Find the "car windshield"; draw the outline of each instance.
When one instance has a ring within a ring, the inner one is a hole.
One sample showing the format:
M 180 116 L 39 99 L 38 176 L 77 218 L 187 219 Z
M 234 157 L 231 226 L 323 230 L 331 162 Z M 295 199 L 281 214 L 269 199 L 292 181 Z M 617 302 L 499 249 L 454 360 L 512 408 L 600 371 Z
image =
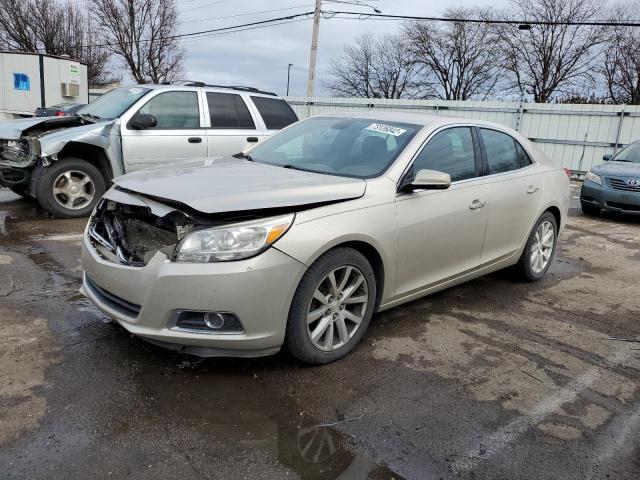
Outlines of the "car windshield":
M 102 119 L 111 119 L 119 117 L 122 114 L 134 103 L 150 91 L 150 89 L 142 87 L 122 87 L 110 91 L 94 100 L 90 103 L 77 111 L 76 113 L 80 115 L 85 115 Z
M 296 123 L 252 148 L 248 153 L 253 161 L 313 172 L 358 178 L 372 178 L 381 175 L 394 161 L 421 127 L 417 125 L 369 119 L 353 118 L 316 117 Z
M 640 163 L 640 141 L 629 145 L 622 150 L 612 158 L 612 161 L 617 161 L 635 163 Z

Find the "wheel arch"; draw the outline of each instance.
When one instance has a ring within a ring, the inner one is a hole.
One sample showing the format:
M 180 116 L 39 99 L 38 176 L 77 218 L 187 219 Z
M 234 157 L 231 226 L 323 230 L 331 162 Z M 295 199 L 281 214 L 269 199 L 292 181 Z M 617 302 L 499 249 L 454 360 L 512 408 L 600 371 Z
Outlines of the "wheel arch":
M 560 210 L 559 207 L 555 206 L 556 205 L 552 205 L 550 206 L 549 206 L 543 211 L 541 215 L 547 212 L 550 212 L 554 217 L 556 221 L 559 230 L 563 224 L 564 219 L 563 218 Z
M 113 169 L 110 161 L 104 149 L 98 146 L 77 142 L 69 142 L 64 147 L 57 155 L 60 160 L 66 157 L 73 157 L 82 159 L 95 166 L 103 176 L 107 186 L 114 176 Z
M 376 280 L 376 310 L 381 303 L 384 294 L 384 290 L 387 284 L 387 274 L 390 273 L 390 269 L 386 268 L 384 259 L 378 248 L 370 240 L 363 238 L 343 238 L 327 246 L 322 250 L 316 253 L 310 263 L 309 261 L 310 266 L 314 262 L 321 256 L 330 251 L 339 248 L 350 248 L 355 250 L 362 254 L 369 262 L 373 269 Z

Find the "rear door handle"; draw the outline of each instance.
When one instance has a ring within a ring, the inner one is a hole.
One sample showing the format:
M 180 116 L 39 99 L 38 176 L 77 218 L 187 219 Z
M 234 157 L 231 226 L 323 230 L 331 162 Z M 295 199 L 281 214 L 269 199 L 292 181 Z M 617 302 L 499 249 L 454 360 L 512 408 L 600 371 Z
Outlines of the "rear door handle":
M 528 195 L 529 194 L 533 194 L 539 191 L 539 189 L 537 186 L 531 185 L 530 185 L 527 190 Z
M 254 143 L 259 141 L 259 138 L 257 137 L 253 137 L 247 137 L 247 142 Z
M 484 207 L 485 205 L 486 207 L 486 202 L 481 201 L 478 199 L 474 199 L 469 206 L 470 209 L 472 210 L 476 210 Z
M 188 142 L 193 144 L 197 144 L 202 142 L 202 138 L 198 137 L 189 137 L 188 140 Z

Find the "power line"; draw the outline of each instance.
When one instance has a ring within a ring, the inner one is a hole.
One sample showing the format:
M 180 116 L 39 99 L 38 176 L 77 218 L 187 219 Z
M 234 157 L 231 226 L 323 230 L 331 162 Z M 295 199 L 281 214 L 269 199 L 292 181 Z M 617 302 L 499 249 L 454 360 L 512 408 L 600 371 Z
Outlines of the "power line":
M 189 23 L 194 23 L 215 20 L 233 18 L 243 16 L 250 16 L 259 14 L 275 12 L 291 10 L 297 9 L 305 7 L 313 6 L 313 4 L 306 3 L 308 4 L 301 4 L 297 6 L 282 8 L 267 10 L 249 12 L 231 15 L 192 20 L 181 21 L 182 24 Z
M 592 21 L 547 21 L 531 20 L 489 19 L 434 17 L 415 16 L 405 15 L 397 15 L 343 11 L 327 11 L 323 10 L 323 14 L 329 15 L 329 19 L 337 15 L 345 15 L 348 17 L 337 17 L 340 18 L 349 18 L 356 16 L 365 21 L 369 16 L 373 19 L 419 20 L 428 21 L 452 22 L 465 23 L 483 23 L 488 24 L 519 25 L 572 26 L 609 26 L 640 27 L 640 22 L 630 22 Z
M 173 39 L 197 36 L 203 34 L 220 32 L 233 30 L 245 27 L 268 24 L 284 20 L 289 20 L 303 17 L 307 17 L 314 14 L 314 11 L 296 14 L 253 22 L 231 26 L 192 32 L 167 36 L 163 39 Z M 111 43 L 102 43 L 104 44 L 82 45 L 81 48 L 93 48 L 113 46 L 117 44 Z M 151 39 L 142 39 L 136 42 L 125 42 L 126 44 L 137 43 L 145 43 L 151 41 Z
M 230 0 L 218 0 L 213 2 L 212 2 L 198 6 L 179 11 L 179 13 L 183 13 L 199 9 L 217 5 L 218 4 L 226 2 Z
M 270 27 L 284 25 L 309 20 L 308 18 L 299 18 L 297 19 L 279 22 L 270 23 L 265 25 L 243 28 L 235 30 L 223 32 L 204 34 L 201 36 L 195 37 L 182 41 L 183 44 L 201 40 L 204 39 L 228 35 L 236 33 L 260 29 Z

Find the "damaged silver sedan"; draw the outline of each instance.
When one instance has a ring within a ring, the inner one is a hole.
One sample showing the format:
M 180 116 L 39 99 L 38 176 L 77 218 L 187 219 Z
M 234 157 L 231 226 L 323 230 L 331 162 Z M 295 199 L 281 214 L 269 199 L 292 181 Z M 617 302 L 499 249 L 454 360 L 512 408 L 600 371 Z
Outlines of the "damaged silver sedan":
M 569 202 L 569 177 L 516 132 L 490 123 L 415 114 L 376 114 L 318 116 L 298 123 L 233 157 L 194 161 L 179 168 L 135 172 L 116 179 L 89 220 L 83 244 L 83 292 L 105 313 L 132 333 L 161 346 L 201 356 L 256 356 L 272 354 L 284 347 L 302 361 L 318 364 L 334 361 L 349 353 L 364 335 L 373 314 L 505 267 L 512 267 L 527 281 L 541 280 L 552 263 L 558 236 L 566 222 Z

